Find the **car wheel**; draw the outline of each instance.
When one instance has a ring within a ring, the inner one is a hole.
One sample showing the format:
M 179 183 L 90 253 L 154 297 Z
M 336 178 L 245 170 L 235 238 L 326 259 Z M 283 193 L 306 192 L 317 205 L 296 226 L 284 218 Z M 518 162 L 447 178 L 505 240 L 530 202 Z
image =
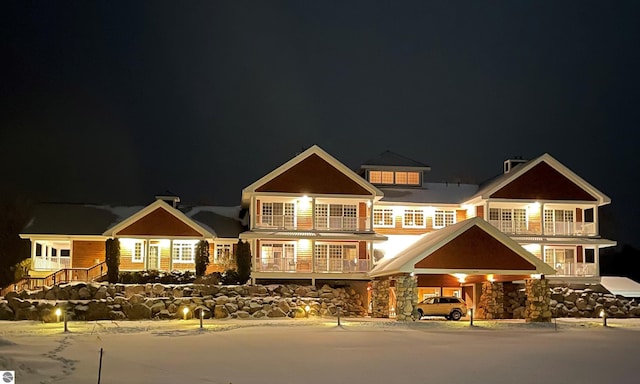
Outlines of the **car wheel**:
M 422 309 L 418 309 L 417 312 L 417 319 L 415 320 L 419 320 L 423 317 L 423 313 Z
M 456 310 L 450 314 L 450 318 L 455 321 L 458 321 L 462 316 L 461 312 Z

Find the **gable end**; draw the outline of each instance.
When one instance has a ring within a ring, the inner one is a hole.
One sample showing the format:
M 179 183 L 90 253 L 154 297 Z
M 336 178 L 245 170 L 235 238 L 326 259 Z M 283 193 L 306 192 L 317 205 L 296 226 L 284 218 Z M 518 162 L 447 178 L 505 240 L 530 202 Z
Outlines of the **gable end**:
M 162 208 L 157 208 L 135 222 L 117 232 L 116 236 L 179 236 L 200 237 L 205 236 L 200 233 Z
M 257 192 L 301 193 L 328 194 L 365 195 L 371 195 L 371 192 L 364 188 L 352 179 L 316 154 L 312 154 L 286 171 L 257 188 Z
M 490 196 L 492 198 L 543 200 L 596 201 L 598 200 L 593 196 L 554 168 L 550 165 L 543 161 L 533 167 Z

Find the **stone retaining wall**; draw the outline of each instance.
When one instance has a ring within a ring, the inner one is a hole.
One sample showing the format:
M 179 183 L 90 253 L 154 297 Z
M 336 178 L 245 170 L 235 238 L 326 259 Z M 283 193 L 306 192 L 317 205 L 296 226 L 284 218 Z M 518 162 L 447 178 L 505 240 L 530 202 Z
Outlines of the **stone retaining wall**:
M 366 315 L 366 300 L 352 288 L 332 288 L 326 285 L 319 289 L 313 286 L 283 285 L 256 286 L 250 285 L 235 286 L 201 285 L 193 284 L 177 285 L 148 284 L 144 285 L 102 284 L 75 284 L 57 286 L 45 291 L 14 293 L 7 294 L 4 300 L 0 300 L 0 320 L 33 320 L 49 322 L 57 321 L 55 308 L 66 308 L 69 318 L 74 320 L 171 319 L 183 317 L 183 308 L 189 308 L 189 317 L 193 316 L 194 311 L 205 310 L 204 318 L 263 318 L 321 316 L 335 316 L 341 306 L 341 315 L 347 317 L 362 317 Z M 305 309 L 309 305 L 309 314 Z
M 475 316 L 479 319 L 502 319 L 505 317 L 504 304 L 504 284 L 499 282 L 484 282 L 482 285 L 482 291 L 477 308 L 477 313 Z
M 407 321 L 414 320 L 416 314 L 417 316 L 417 311 L 416 307 L 418 300 L 417 281 L 417 277 L 409 276 L 400 276 L 395 279 L 396 295 L 396 319 L 399 321 Z M 416 313 L 414 316 L 414 310 Z

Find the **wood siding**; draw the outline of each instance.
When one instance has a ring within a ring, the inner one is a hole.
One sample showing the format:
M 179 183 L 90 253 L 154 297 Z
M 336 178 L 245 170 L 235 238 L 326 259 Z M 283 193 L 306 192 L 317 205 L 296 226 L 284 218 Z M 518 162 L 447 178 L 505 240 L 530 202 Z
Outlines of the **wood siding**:
M 502 188 L 491 195 L 491 198 L 519 199 L 542 200 L 561 200 L 584 201 L 596 201 L 597 199 L 545 162 L 541 162 Z
M 178 237 L 184 236 L 195 237 L 200 237 L 204 236 L 162 208 L 158 208 L 145 216 L 118 232 L 118 236 L 122 237 L 127 236 L 155 236 Z
M 372 193 L 345 174 L 340 171 L 316 154 L 313 154 L 308 157 L 281 174 L 257 188 L 255 192 L 273 192 L 302 194 L 306 193 L 325 194 L 362 195 L 371 195 Z
M 427 275 L 418 275 L 417 279 L 418 287 L 456 287 L 460 286 L 460 282 L 454 276 L 447 274 L 429 274 Z
M 456 223 L 459 222 L 463 221 L 467 219 L 467 211 L 465 210 L 456 210 Z
M 104 241 L 85 241 L 73 240 L 72 261 L 71 268 L 89 268 L 105 260 L 106 247 Z
M 485 218 L 484 211 L 484 206 L 480 205 L 476 206 L 476 216 L 484 219 Z
M 415 268 L 452 269 L 518 270 L 535 271 L 536 267 L 479 227 L 473 226 L 427 257 L 415 264 Z

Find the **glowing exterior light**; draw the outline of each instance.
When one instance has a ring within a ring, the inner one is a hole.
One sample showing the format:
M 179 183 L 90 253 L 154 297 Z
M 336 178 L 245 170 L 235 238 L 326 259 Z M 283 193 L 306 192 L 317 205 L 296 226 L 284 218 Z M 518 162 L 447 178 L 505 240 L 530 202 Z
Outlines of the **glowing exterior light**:
M 414 271 L 413 273 L 412 271 L 410 274 L 411 277 L 414 277 L 415 275 Z
M 541 279 L 542 275 L 540 274 L 532 274 L 530 275 L 532 279 Z
M 57 322 L 59 322 L 60 321 L 60 317 L 62 313 L 61 309 L 59 308 L 58 308 L 55 310 L 55 314 L 57 318 Z
M 310 305 L 306 305 L 305 308 L 305 313 L 307 318 L 309 317 L 310 309 L 311 309 Z
M 456 273 L 452 275 L 455 276 L 458 280 L 460 283 L 464 283 L 467 275 L 465 274 L 460 273 Z
M 602 309 L 600 312 L 600 317 L 602 317 L 603 321 L 603 326 L 607 327 L 607 315 L 606 310 Z
M 531 211 L 538 212 L 540 208 L 540 203 L 536 201 L 528 206 L 529 210 Z
M 493 274 L 489 274 L 488 276 L 487 274 L 487 280 L 490 282 L 494 282 L 495 280 L 494 276 Z
M 185 307 L 183 308 L 184 320 L 187 320 L 187 315 L 189 311 L 188 307 Z

